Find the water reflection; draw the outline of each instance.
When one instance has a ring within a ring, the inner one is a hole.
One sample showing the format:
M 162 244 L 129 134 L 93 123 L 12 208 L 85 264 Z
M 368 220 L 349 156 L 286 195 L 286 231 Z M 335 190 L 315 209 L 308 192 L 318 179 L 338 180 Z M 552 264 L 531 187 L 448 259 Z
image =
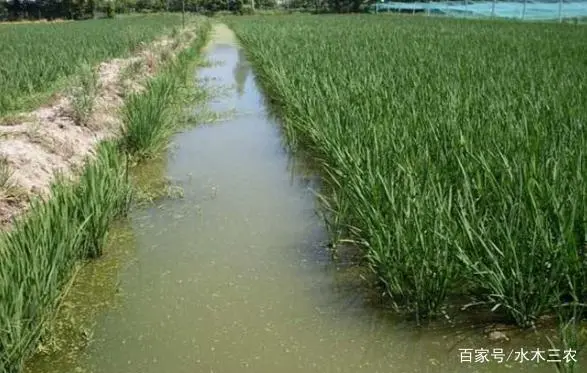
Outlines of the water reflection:
M 243 49 L 239 48 L 238 51 L 238 60 L 233 70 L 234 78 L 236 85 L 236 90 L 239 98 L 243 96 L 245 88 L 245 84 L 249 75 L 251 70 L 250 65 L 247 60 Z

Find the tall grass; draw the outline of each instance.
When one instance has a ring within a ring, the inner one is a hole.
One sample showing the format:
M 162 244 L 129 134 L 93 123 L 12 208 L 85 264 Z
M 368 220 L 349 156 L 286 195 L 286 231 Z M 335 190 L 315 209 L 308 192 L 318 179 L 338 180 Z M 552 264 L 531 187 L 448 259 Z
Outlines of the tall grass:
M 145 93 L 134 94 L 129 97 L 124 108 L 124 133 L 122 137 L 126 151 L 141 158 L 145 158 L 162 150 L 168 137 L 173 131 L 171 113 L 175 107 L 175 95 L 177 91 L 177 80 L 172 77 L 164 76 L 149 82 Z
M 39 103 L 39 99 L 52 90 L 65 78 L 77 73 L 84 64 L 92 65 L 103 60 L 124 55 L 139 47 L 142 43 L 151 41 L 165 29 L 178 25 L 181 17 L 171 14 L 160 14 L 128 17 L 117 19 L 107 19 L 47 24 L 0 25 L 0 88 L 0 116 L 12 111 L 27 109 Z
M 527 24 L 422 18 L 363 16 L 297 16 L 284 19 L 259 18 L 229 20 L 247 51 L 261 83 L 280 112 L 290 144 L 309 149 L 323 166 L 327 186 L 322 196 L 327 222 L 334 238 L 352 239 L 362 247 L 370 265 L 380 278 L 394 302 L 422 316 L 437 314 L 450 294 L 479 291 L 493 310 L 500 309 L 520 326 L 528 326 L 570 295 L 583 300 L 587 293 L 585 253 L 587 214 L 587 67 L 583 58 L 587 45 L 587 28 L 554 24 Z
M 196 32 L 198 36 L 192 47 L 180 53 L 175 59 L 171 60 L 159 76 L 150 81 L 144 91 L 129 96 L 123 109 L 123 135 L 121 139 L 121 145 L 125 152 L 137 160 L 144 160 L 157 155 L 166 147 L 169 136 L 178 130 L 181 124 L 181 112 L 192 97 L 194 80 L 191 75 L 198 52 L 207 39 L 210 24 L 202 20 L 198 25 Z
M 49 318 L 57 305 L 62 288 L 69 280 L 75 263 L 81 259 L 94 257 L 100 254 L 107 235 L 107 229 L 113 219 L 127 211 L 131 191 L 125 172 L 125 159 L 118 154 L 115 143 L 104 143 L 100 147 L 95 158 L 89 162 L 77 184 L 60 177 L 52 187 L 51 194 L 47 202 L 39 199 L 32 202 L 27 217 L 17 221 L 11 231 L 0 236 L 0 372 L 19 372 L 24 360 L 31 352 L 44 331 Z

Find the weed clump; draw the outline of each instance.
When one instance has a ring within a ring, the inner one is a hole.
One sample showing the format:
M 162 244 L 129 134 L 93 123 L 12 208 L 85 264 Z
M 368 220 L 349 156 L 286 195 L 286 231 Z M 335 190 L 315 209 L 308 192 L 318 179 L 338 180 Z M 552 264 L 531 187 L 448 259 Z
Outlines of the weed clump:
M 86 64 L 80 69 L 80 72 L 76 82 L 70 90 L 72 117 L 77 126 L 87 126 L 88 124 L 94 109 L 99 87 L 98 72 L 90 66 Z

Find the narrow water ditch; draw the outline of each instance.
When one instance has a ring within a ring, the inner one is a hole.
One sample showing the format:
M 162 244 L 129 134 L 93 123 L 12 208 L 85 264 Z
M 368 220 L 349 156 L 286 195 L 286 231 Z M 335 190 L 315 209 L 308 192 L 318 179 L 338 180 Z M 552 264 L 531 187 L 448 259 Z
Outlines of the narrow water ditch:
M 112 307 L 98 317 L 91 343 L 76 371 L 97 373 L 292 372 L 495 372 L 510 371 L 554 372 L 552 363 L 515 362 L 512 355 L 509 362 L 462 364 L 459 349 L 503 349 L 506 355 L 515 350 L 536 348 L 532 341 L 490 342 L 478 332 L 448 326 L 418 329 L 412 323 L 395 320 L 383 307 L 374 307 L 355 271 L 341 268 L 332 260 L 323 246 L 327 238 L 321 221 L 315 212 L 314 179 L 305 172 L 299 160 L 295 162 L 283 147 L 279 127 L 267 112 L 264 100 L 244 55 L 227 29 L 218 27 L 206 52 L 210 60 L 222 62 L 198 71 L 199 78 L 218 86 L 233 87 L 209 104 L 212 111 L 223 112 L 233 110 L 234 116 L 221 122 L 197 127 L 177 135 L 166 163 L 167 175 L 183 189 L 183 199 L 163 199 L 155 206 L 133 210 L 131 214 L 134 261 L 120 273 L 120 295 L 117 307 Z

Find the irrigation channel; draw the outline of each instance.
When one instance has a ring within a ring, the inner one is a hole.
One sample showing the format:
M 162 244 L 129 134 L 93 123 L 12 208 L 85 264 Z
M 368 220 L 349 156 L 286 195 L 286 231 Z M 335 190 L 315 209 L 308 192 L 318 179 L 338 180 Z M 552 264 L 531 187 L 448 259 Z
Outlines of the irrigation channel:
M 315 197 L 311 189 L 317 187 L 316 178 L 304 171 L 304 166 L 284 149 L 278 124 L 269 114 L 243 52 L 238 47 L 230 30 L 217 25 L 211 42 L 204 52 L 213 61 L 222 62 L 199 70 L 199 78 L 230 89 L 209 103 L 211 109 L 220 113 L 234 109 L 234 116 L 217 123 L 199 126 L 177 135 L 167 161 L 166 174 L 181 186 L 184 194 L 182 199 L 165 198 L 155 206 L 134 209 L 131 215 L 132 247 L 129 251 L 134 259 L 119 272 L 120 295 L 116 305 L 99 312 L 91 342 L 73 365 L 47 359 L 37 365 L 38 372 L 148 373 L 325 372 L 526 372 L 554 372 L 553 363 L 514 362 L 514 354 L 508 363 L 462 363 L 460 349 L 503 349 L 506 356 L 522 348 L 529 350 L 539 346 L 531 336 L 519 341 L 490 341 L 476 327 L 447 325 L 417 328 L 413 323 L 399 320 L 378 303 L 380 298 L 362 287 L 356 270 L 333 260 L 323 245 L 327 237 L 316 211 Z

